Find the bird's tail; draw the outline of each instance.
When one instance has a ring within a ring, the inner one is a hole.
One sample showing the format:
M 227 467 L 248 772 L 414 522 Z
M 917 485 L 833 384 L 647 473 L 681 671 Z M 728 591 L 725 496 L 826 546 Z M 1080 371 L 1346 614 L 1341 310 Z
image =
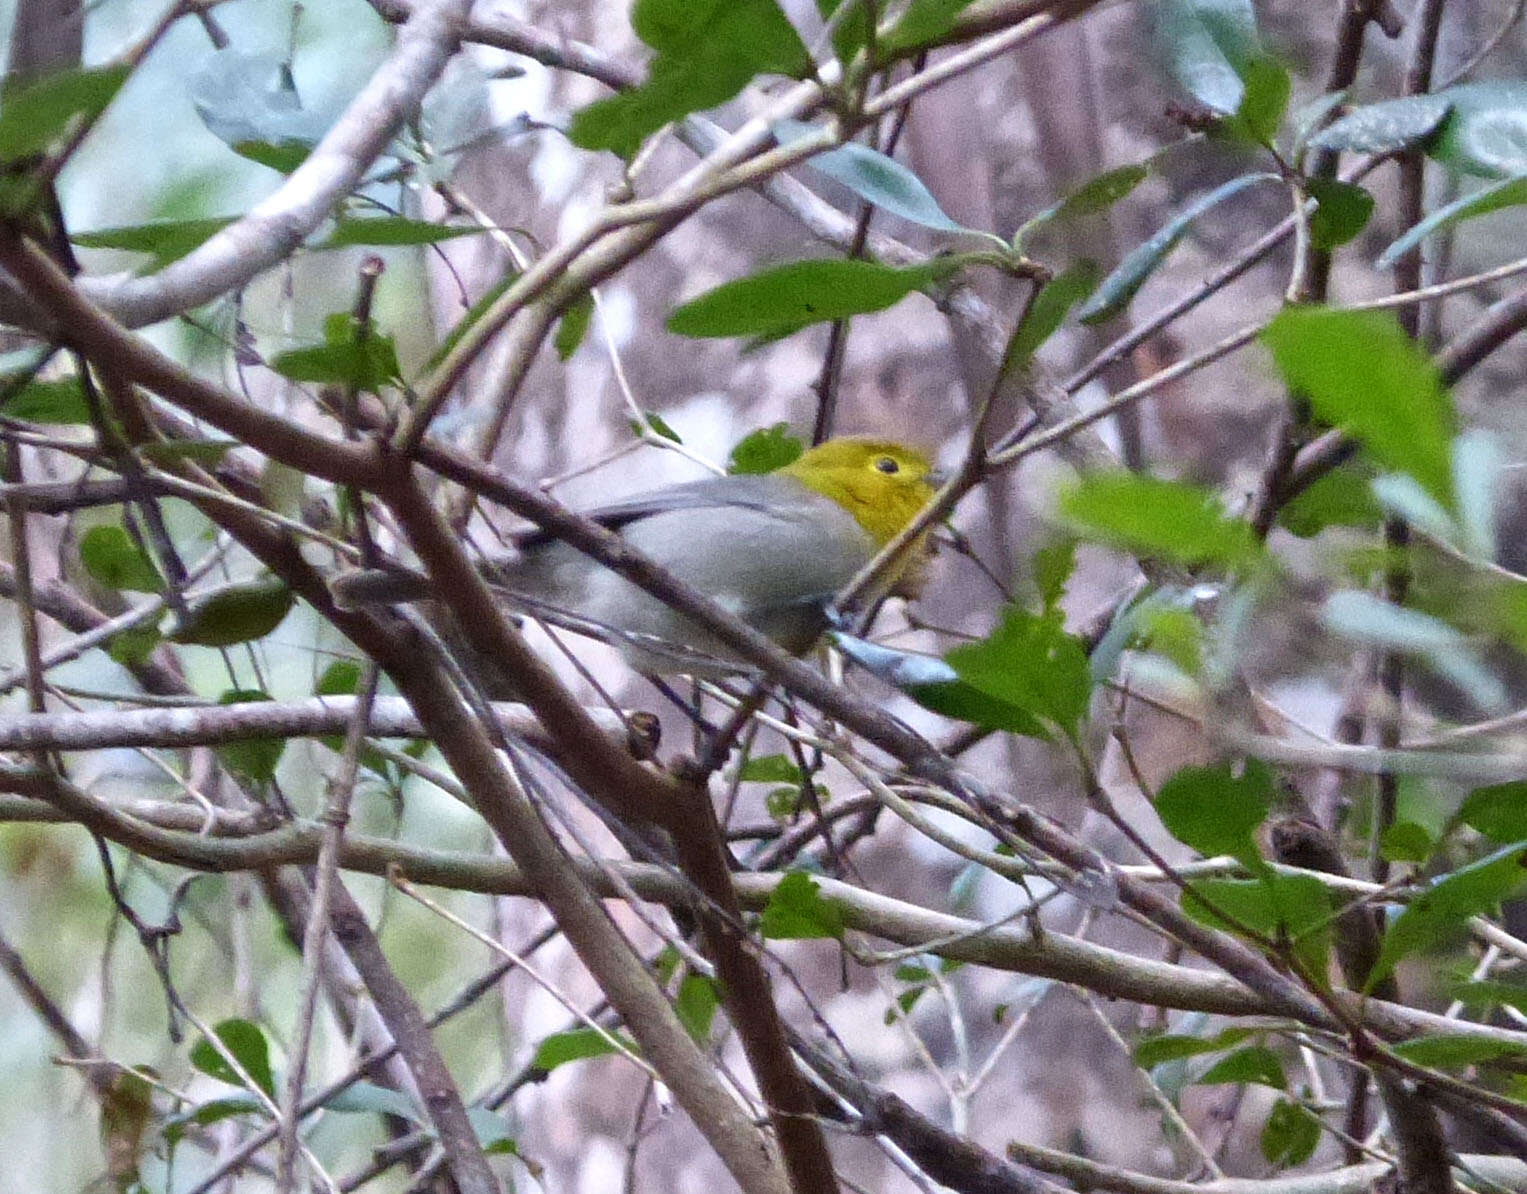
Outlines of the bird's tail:
M 332 578 L 329 583 L 330 592 L 337 606 L 344 610 L 356 610 L 370 606 L 406 603 L 424 600 L 431 596 L 428 578 L 415 571 L 397 568 L 372 568 L 347 571 Z

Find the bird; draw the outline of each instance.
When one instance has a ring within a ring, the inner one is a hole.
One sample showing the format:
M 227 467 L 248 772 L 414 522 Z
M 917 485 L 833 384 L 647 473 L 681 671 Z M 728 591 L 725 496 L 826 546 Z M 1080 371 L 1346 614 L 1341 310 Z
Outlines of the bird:
M 586 511 L 585 516 L 619 535 L 632 547 L 795 655 L 807 651 L 829 625 L 831 601 L 932 500 L 944 478 L 925 453 L 891 439 L 847 436 L 825 440 L 774 472 L 718 476 L 669 486 Z M 687 674 L 710 679 L 748 670 L 714 635 L 585 554 L 535 527 L 510 537 L 513 555 L 483 560 L 479 569 L 513 609 L 610 641 L 634 668 L 650 675 Z M 329 582 L 336 601 L 343 608 L 426 600 L 433 595 L 430 578 L 413 570 L 351 569 Z M 868 596 L 915 596 L 925 578 L 932 549 L 931 535 L 924 534 L 888 566 Z

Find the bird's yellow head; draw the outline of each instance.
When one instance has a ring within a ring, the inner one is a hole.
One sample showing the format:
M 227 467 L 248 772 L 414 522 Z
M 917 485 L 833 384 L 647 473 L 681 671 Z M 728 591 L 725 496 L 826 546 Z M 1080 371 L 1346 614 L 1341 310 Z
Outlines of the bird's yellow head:
M 804 452 L 795 462 L 778 470 L 845 507 L 880 547 L 895 537 L 931 499 L 941 483 L 930 460 L 923 453 L 893 441 L 855 437 L 833 438 Z

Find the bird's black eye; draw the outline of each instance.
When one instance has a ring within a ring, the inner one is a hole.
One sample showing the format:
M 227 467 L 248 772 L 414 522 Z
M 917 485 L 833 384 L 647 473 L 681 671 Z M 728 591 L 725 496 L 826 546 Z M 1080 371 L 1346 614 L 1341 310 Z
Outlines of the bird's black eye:
M 899 472 L 900 467 L 898 462 L 894 458 L 887 456 L 878 458 L 873 465 L 877 470 L 885 474 L 894 474 Z

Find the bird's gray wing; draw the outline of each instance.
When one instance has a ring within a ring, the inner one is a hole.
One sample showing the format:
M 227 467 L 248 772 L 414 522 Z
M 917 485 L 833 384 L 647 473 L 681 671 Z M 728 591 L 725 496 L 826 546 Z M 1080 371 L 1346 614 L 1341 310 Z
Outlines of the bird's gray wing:
M 652 515 L 674 511 L 721 507 L 768 509 L 800 487 L 794 480 L 765 474 L 706 478 L 637 495 L 578 513 L 612 531 L 619 531 L 633 522 Z M 541 528 L 531 527 L 514 534 L 510 542 L 522 550 L 552 542 L 556 537 Z

